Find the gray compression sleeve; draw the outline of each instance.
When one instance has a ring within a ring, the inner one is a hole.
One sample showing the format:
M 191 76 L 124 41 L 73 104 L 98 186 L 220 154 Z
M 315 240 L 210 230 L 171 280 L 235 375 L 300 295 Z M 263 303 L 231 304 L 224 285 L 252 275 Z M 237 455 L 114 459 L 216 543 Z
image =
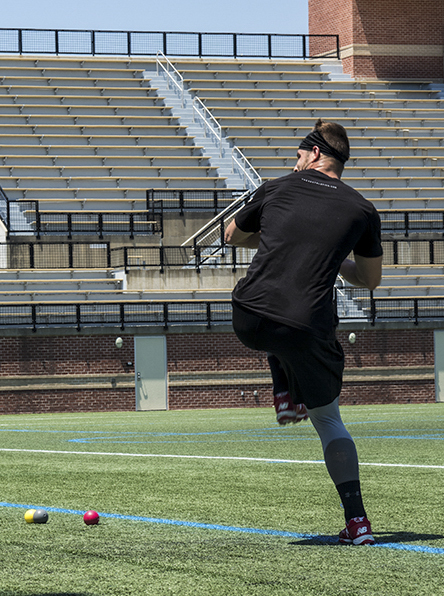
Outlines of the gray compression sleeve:
M 308 410 L 310 419 L 318 434 L 321 440 L 323 449 L 325 462 L 329 473 L 336 486 L 342 483 L 359 479 L 359 475 L 358 458 L 355 445 L 351 436 L 345 427 L 341 418 L 339 410 L 339 397 L 330 404 L 321 407 Z

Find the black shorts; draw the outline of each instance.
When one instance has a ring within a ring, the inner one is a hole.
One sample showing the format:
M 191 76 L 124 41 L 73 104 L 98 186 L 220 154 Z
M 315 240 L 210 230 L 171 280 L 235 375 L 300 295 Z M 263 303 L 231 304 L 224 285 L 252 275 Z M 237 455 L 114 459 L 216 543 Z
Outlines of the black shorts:
M 340 395 L 344 366 L 344 354 L 340 344 L 335 337 L 328 339 L 320 338 L 308 332 L 284 325 L 266 318 L 260 317 L 245 309 L 233 303 L 233 327 L 237 336 L 244 345 L 251 349 L 265 351 L 275 355 L 279 359 L 288 379 L 290 393 L 294 403 L 303 403 L 310 409 L 326 405 L 334 401 Z

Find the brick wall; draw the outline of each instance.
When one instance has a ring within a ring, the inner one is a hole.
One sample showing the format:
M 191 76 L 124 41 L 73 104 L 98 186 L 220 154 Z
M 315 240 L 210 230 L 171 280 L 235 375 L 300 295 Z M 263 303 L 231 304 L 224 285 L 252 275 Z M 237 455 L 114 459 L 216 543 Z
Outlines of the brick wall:
M 356 78 L 412 78 L 442 80 L 444 76 L 444 3 L 440 0 L 423 0 L 419 2 L 411 0 L 325 0 L 309 0 L 309 33 L 314 34 L 339 34 L 341 53 L 345 72 Z
M 41 390 L 0 392 L 0 414 L 46 413 L 67 412 L 129 411 L 134 409 L 134 389 L 108 390 L 68 390 L 64 389 L 53 391 Z
M 125 341 L 122 349 L 118 350 L 115 346 L 116 335 L 74 335 L 43 337 L 33 334 L 19 337 L 0 337 L 0 377 L 10 375 L 46 375 L 87 374 L 128 372 L 126 363 L 133 360 L 134 356 L 133 341 Z
M 348 342 L 348 332 L 340 331 L 337 336 L 344 348 L 346 369 L 375 369 L 374 378 L 371 374 L 365 382 L 350 382 L 345 379 L 341 400 L 342 404 L 435 402 L 435 379 L 424 378 L 400 380 L 387 378 L 381 382 L 381 370 L 398 369 L 401 374 L 411 368 L 429 367 L 429 373 L 434 364 L 434 339 L 433 330 L 374 330 L 357 332 L 357 341 L 353 345 Z M 169 372 L 191 370 L 197 371 L 222 370 L 242 372 L 251 369 L 269 371 L 265 354 L 247 349 L 231 334 L 210 334 L 203 336 L 185 334 L 180 336 L 169 335 L 167 344 Z M 184 383 L 182 387 L 169 387 L 169 409 L 183 409 L 213 407 L 239 407 L 272 406 L 272 392 L 270 383 L 250 383 L 226 385 L 188 386 Z
M 99 411 L 114 411 L 135 410 L 134 368 L 127 364 L 134 361 L 134 342 L 131 336 L 124 337 L 124 346 L 120 350 L 115 347 L 115 335 L 91 335 L 83 331 L 81 335 L 4 337 L 0 339 L 0 413 Z M 167 339 L 170 409 L 272 406 L 272 387 L 265 354 L 244 348 L 233 333 L 208 332 L 204 333 L 169 333 Z M 340 331 L 338 335 L 346 356 L 346 374 L 342 397 L 343 404 L 431 402 L 435 400 L 433 372 L 434 358 L 434 341 L 433 330 L 385 330 L 375 329 L 357 332 L 357 342 L 352 345 L 347 341 L 348 331 Z M 103 378 L 107 374 L 111 381 L 120 376 L 131 380 L 121 386 L 113 382 L 104 387 Z M 77 379 L 91 382 L 100 381 L 97 386 L 75 385 Z M 32 382 L 40 383 L 36 388 L 25 384 Z

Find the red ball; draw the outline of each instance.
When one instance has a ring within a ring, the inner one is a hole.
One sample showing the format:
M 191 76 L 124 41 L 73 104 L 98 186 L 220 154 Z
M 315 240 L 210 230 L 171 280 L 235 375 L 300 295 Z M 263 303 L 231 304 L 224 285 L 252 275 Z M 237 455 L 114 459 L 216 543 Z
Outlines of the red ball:
M 99 515 L 96 511 L 92 510 L 89 510 L 84 514 L 83 519 L 85 524 L 87 525 L 91 525 L 98 524 L 99 520 Z

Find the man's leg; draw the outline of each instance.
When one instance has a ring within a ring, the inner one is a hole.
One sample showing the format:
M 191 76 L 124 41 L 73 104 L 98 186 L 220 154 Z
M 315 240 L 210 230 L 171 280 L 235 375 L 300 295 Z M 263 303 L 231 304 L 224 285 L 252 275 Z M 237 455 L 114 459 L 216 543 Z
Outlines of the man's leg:
M 358 456 L 354 442 L 342 421 L 339 410 L 339 397 L 331 403 L 325 406 L 308 410 L 309 416 L 321 440 L 327 469 L 336 487 L 344 507 L 346 523 L 346 529 L 341 532 L 340 537 L 341 542 L 359 544 L 370 544 L 374 542 L 362 500 L 359 476 Z
M 295 404 L 290 396 L 288 380 L 284 370 L 278 358 L 272 354 L 267 353 L 268 362 L 269 364 L 273 382 L 274 407 L 275 407 L 277 421 L 281 426 L 290 423 L 296 423 L 309 418 L 304 404 Z

